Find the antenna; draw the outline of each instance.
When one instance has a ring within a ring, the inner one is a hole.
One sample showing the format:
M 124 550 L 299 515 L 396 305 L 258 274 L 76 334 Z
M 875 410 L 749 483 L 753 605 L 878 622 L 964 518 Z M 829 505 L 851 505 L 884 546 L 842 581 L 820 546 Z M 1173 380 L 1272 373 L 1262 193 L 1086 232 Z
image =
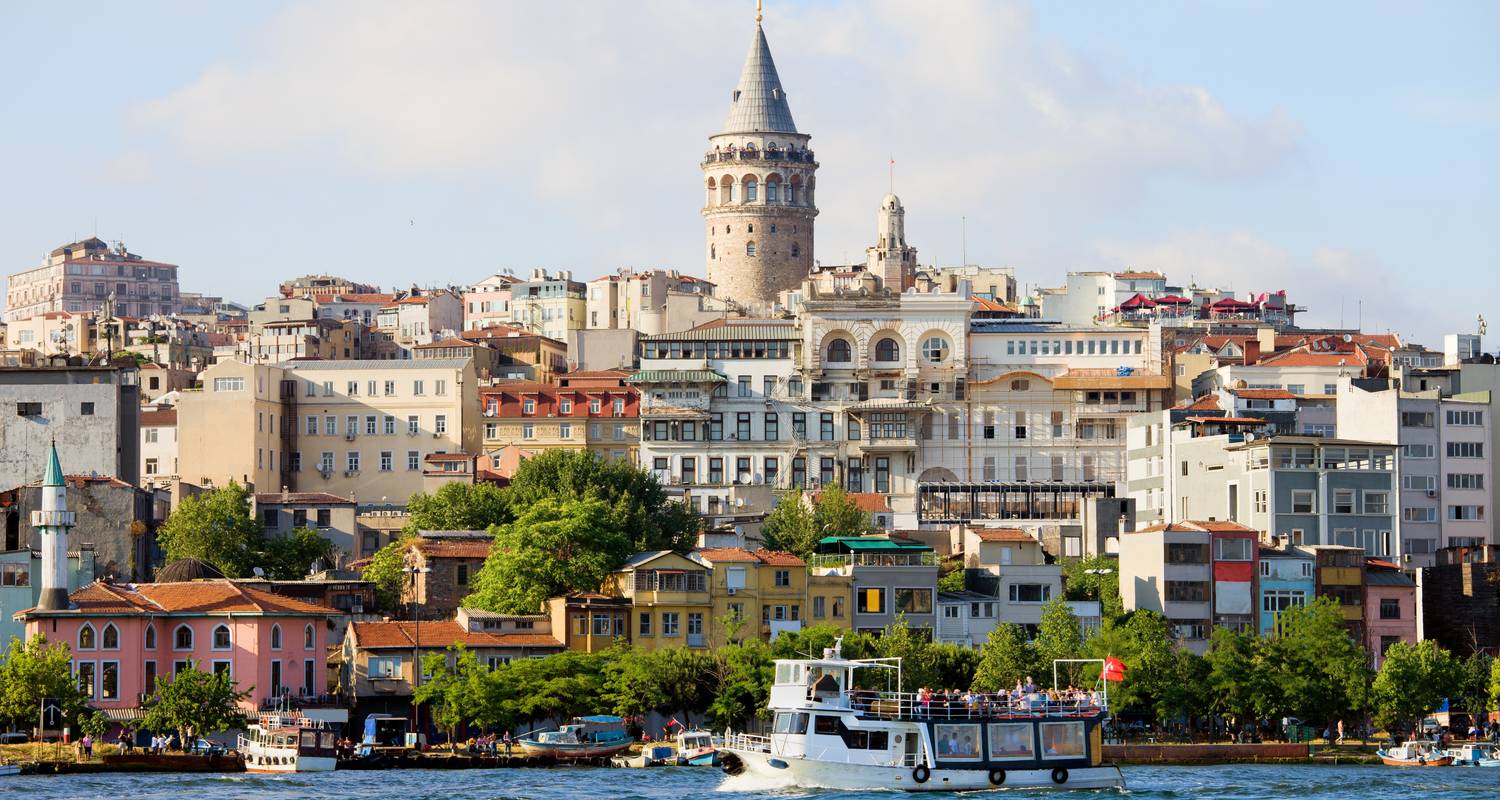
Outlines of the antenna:
M 968 263 L 967 261 L 966 238 L 966 216 L 961 216 L 961 266 L 966 267 Z
M 894 195 L 894 166 L 895 162 L 893 156 L 891 156 L 889 162 L 889 192 L 887 193 Z
M 762 22 L 763 16 L 763 4 L 762 0 L 757 0 L 757 6 L 756 21 L 758 25 Z

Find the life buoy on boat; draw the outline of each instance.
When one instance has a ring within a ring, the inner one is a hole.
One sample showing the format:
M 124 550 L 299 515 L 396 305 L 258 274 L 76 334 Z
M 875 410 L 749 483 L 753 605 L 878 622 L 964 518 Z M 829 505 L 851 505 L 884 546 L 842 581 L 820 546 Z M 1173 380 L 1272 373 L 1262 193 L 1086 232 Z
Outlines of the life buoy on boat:
M 1067 782 L 1069 775 L 1068 771 L 1063 768 L 1055 768 L 1051 774 L 1051 780 L 1056 784 L 1060 785 Z
M 912 777 L 915 783 L 922 784 L 928 781 L 930 777 L 930 769 L 925 765 L 917 765 L 912 772 Z
M 1006 778 L 1005 770 L 996 768 L 998 769 L 991 769 L 989 772 L 988 778 L 991 785 L 999 786 L 1003 784 Z

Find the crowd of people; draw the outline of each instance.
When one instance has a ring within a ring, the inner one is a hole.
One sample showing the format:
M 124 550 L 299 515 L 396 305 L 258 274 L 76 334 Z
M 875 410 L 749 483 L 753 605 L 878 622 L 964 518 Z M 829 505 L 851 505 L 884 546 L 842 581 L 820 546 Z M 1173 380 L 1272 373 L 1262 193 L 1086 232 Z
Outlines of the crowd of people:
M 960 719 L 1017 714 L 1054 713 L 1093 713 L 1104 709 L 1104 698 L 1097 689 L 1082 689 L 1070 686 L 1062 689 L 1038 687 L 1029 677 L 1024 681 L 1018 681 L 1013 690 L 994 692 L 970 690 L 920 688 L 912 698 L 912 709 L 898 709 L 902 712 L 910 711 L 916 716 L 937 719 Z M 851 701 L 857 710 L 880 713 L 887 710 L 878 693 L 871 691 L 856 691 L 851 693 Z

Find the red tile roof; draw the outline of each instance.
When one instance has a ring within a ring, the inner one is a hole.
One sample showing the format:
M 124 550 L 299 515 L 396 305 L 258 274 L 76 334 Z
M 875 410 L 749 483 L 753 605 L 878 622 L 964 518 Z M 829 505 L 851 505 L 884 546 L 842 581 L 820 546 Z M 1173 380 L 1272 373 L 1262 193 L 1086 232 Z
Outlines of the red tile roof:
M 455 643 L 472 648 L 520 647 L 563 648 L 562 643 L 549 634 L 476 632 L 466 629 L 455 620 L 417 624 L 411 621 L 356 622 L 350 623 L 359 647 L 369 649 L 399 648 L 410 649 L 416 646 L 419 636 L 422 649 L 443 649 Z
M 700 548 L 693 552 L 711 563 L 716 562 L 728 563 L 733 562 L 758 562 L 756 555 L 742 548 Z
M 152 427 L 175 426 L 177 422 L 177 411 L 173 406 L 164 408 L 153 408 L 142 410 L 139 416 L 140 427 Z
M 1187 404 L 1181 404 L 1176 407 L 1179 410 L 1198 411 L 1223 410 L 1218 399 L 1217 395 L 1210 394 L 1198 398 Z
M 1254 389 L 1243 388 L 1239 389 L 1230 389 L 1231 393 L 1238 397 L 1248 399 L 1296 399 L 1297 395 L 1291 393 L 1284 389 Z
M 848 492 L 845 496 L 857 507 L 868 513 L 888 513 L 892 510 L 889 504 L 889 496 L 886 494 L 870 492 Z
M 1256 533 L 1255 529 L 1244 526 L 1234 522 L 1224 521 L 1186 521 L 1173 523 L 1159 523 L 1132 531 L 1138 533 L 1151 532 L 1183 532 Z
M 1251 417 L 1217 416 L 1192 416 L 1185 418 L 1187 421 L 1201 423 L 1218 423 L 1240 425 L 1249 425 L 1266 424 L 1267 420 Z
M 973 532 L 981 542 L 1037 542 L 1035 538 L 1023 530 L 1014 528 L 972 528 Z
M 341 613 L 329 607 L 237 584 L 225 579 L 186 582 L 127 585 L 109 584 L 99 581 L 79 589 L 69 597 L 74 609 L 48 614 L 93 614 L 168 613 L 194 615 L 238 614 L 267 615 L 332 615 Z
M 758 549 L 754 554 L 761 563 L 771 566 L 805 567 L 807 563 L 794 554 L 783 551 L 776 551 L 765 549 Z
M 494 540 L 487 538 L 446 539 L 420 538 L 412 546 L 429 558 L 451 558 L 482 559 L 488 557 Z

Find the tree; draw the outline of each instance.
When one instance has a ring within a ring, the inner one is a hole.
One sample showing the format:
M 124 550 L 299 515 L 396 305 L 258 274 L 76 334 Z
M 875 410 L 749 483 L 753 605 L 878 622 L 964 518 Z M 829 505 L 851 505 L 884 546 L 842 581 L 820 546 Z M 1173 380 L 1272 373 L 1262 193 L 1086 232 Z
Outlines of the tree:
M 714 695 L 707 712 L 714 729 L 742 728 L 751 719 L 768 715 L 767 706 L 774 669 L 770 648 L 757 638 L 719 648 L 715 654 L 713 673 Z M 787 639 L 789 635 L 784 633 L 778 640 Z
M 1258 713 L 1258 699 L 1264 688 L 1259 681 L 1259 639 L 1255 635 L 1217 627 L 1212 632 L 1205 659 L 1208 670 L 1209 710 L 1238 722 L 1256 718 Z
M 1051 685 L 1053 662 L 1060 659 L 1075 659 L 1080 656 L 1084 642 L 1078 619 L 1065 599 L 1059 596 L 1050 601 L 1044 608 L 1038 630 L 1038 634 L 1033 646 L 1036 654 L 1042 685 Z
M 870 514 L 859 507 L 840 484 L 835 483 L 824 488 L 818 495 L 814 504 L 813 520 L 820 538 L 827 536 L 859 536 L 869 530 L 872 524 Z
M 995 692 L 1009 690 L 1035 672 L 1037 661 L 1034 647 L 1028 639 L 1024 628 L 1014 623 L 1002 623 L 993 629 L 980 651 L 980 659 L 973 681 L 974 688 L 984 692 Z
M 630 536 L 611 520 L 612 508 L 600 499 L 561 500 L 549 497 L 526 506 L 516 521 L 493 528 L 495 546 L 474 579 L 474 591 L 465 599 L 464 604 L 502 613 L 536 613 L 548 597 L 575 590 L 597 590 L 604 580 L 628 558 L 634 547 Z
M 1119 571 L 1117 559 L 1102 553 L 1084 558 L 1066 559 L 1063 563 L 1063 575 L 1067 600 L 1092 600 L 1100 602 L 1103 618 L 1108 619 L 1122 615 L 1124 611 L 1119 589 Z
M 1488 687 L 1488 698 L 1491 707 L 1500 707 L 1500 659 L 1495 659 L 1491 664 Z
M 459 729 L 467 719 L 473 717 L 482 704 L 480 688 L 484 679 L 479 673 L 487 671 L 480 666 L 474 653 L 461 644 L 454 644 L 444 652 L 429 653 L 422 658 L 424 672 L 429 675 L 413 694 L 413 704 L 429 706 L 433 723 L 447 733 L 450 749 L 455 748 Z
M 696 545 L 700 524 L 697 514 L 688 506 L 669 497 L 655 475 L 625 460 L 606 460 L 589 451 L 549 450 L 522 461 L 506 491 L 506 501 L 517 514 L 543 500 L 600 500 L 608 507 L 610 524 L 629 537 L 635 550 L 671 550 L 686 552 Z
M 773 550 L 791 552 L 806 560 L 815 552 L 819 536 L 813 513 L 801 489 L 797 488 L 781 496 L 762 523 L 762 538 L 765 548 Z
M 1425 640 L 1412 644 L 1397 642 L 1387 649 L 1380 669 L 1374 679 L 1370 691 L 1375 725 L 1394 735 L 1400 735 L 1414 727 L 1415 723 L 1439 707 L 1444 699 L 1453 695 L 1462 683 L 1462 664 L 1433 640 Z
M 965 578 L 965 571 L 961 563 L 954 568 L 939 577 L 937 587 L 940 592 L 961 592 L 966 589 Z
M 267 539 L 257 565 L 264 568 L 267 576 L 274 580 L 298 580 L 306 577 L 315 561 L 329 567 L 333 565 L 335 549 L 332 543 L 314 530 L 307 528 L 295 528 L 285 536 L 274 536 Z
M 244 577 L 249 574 L 261 546 L 262 526 L 251 514 L 249 493 L 242 485 L 232 482 L 225 486 L 209 490 L 196 497 L 185 497 L 157 531 L 157 540 L 168 562 L 191 556 L 212 565 L 229 578 Z
M 190 745 L 193 737 L 209 735 L 245 725 L 245 721 L 238 704 L 250 694 L 238 689 L 228 672 L 205 672 L 196 668 L 196 663 L 190 661 L 186 668 L 172 676 L 158 679 L 155 691 L 145 703 L 146 712 L 137 724 L 141 728 L 153 731 L 176 731 L 184 746 Z
M 43 635 L 39 634 L 25 643 L 19 637 L 12 638 L 3 663 L 0 667 L 0 719 L 9 728 L 26 728 L 38 722 L 43 698 L 58 699 L 67 720 L 78 720 L 86 705 L 86 698 L 72 675 L 72 662 L 70 648 L 64 642 L 51 642 Z
M 1329 724 L 1366 707 L 1369 679 L 1368 659 L 1365 650 L 1351 639 L 1338 601 L 1319 596 L 1305 606 L 1287 608 L 1278 615 L 1277 632 L 1262 643 L 1261 673 L 1267 687 L 1274 687 L 1275 695 L 1268 695 L 1261 705 L 1262 716 L 1298 715 L 1318 723 Z
M 80 732 L 91 736 L 96 740 L 101 739 L 109 729 L 112 723 L 107 714 L 99 711 L 85 711 L 78 720 L 78 727 Z
M 407 502 L 410 518 L 403 530 L 404 534 L 415 535 L 422 530 L 486 530 L 493 525 L 505 524 L 513 519 L 507 491 L 489 482 L 473 483 L 448 482 L 431 494 L 419 492 L 410 496 Z
M 416 534 L 404 534 L 377 551 L 362 570 L 362 578 L 374 583 L 378 604 L 383 610 L 391 611 L 399 607 L 404 576 L 405 553 L 417 538 Z
M 1481 650 L 1477 650 L 1462 662 L 1460 683 L 1454 698 L 1458 707 L 1469 713 L 1473 719 L 1484 719 L 1488 709 L 1493 708 L 1489 696 L 1489 680 L 1496 658 Z

